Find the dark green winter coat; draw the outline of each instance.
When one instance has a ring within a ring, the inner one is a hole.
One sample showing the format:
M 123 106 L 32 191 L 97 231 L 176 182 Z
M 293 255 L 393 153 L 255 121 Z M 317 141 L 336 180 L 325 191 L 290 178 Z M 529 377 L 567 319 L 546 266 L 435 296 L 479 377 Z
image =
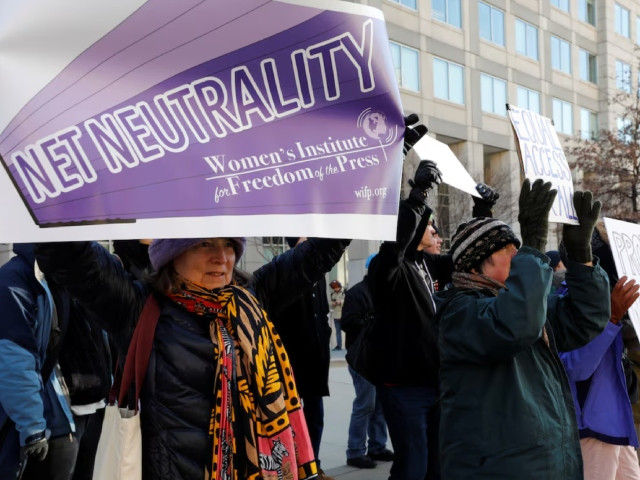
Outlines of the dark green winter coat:
M 591 267 L 570 261 L 566 277 L 570 292 L 564 297 L 549 293 L 552 275 L 547 256 L 524 246 L 512 260 L 510 274 L 503 289 L 494 297 L 489 290 L 451 289 L 439 298 L 438 315 L 441 370 L 440 377 L 442 412 L 440 431 L 443 479 L 521 479 L 542 480 L 582 479 L 582 461 L 571 391 L 556 350 L 569 351 L 585 344 L 602 331 L 610 316 L 609 288 L 607 276 L 598 265 Z M 547 333 L 549 345 L 543 337 L 543 326 Z

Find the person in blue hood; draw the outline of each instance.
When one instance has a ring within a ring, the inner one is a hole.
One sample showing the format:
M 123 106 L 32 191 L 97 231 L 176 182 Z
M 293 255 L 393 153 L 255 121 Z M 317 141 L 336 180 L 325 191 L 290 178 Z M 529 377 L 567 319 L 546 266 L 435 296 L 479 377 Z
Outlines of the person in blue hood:
M 14 257 L 0 268 L 0 303 L 2 310 L 0 317 L 0 479 L 16 478 L 20 469 L 23 479 L 68 479 L 72 475 L 75 459 L 75 443 L 71 434 L 74 430 L 72 415 L 63 393 L 63 381 L 53 359 L 57 358 L 57 353 L 65 327 L 64 320 L 67 316 L 64 311 L 69 302 L 59 290 L 49 286 L 43 276 L 37 274 L 33 244 L 14 244 Z

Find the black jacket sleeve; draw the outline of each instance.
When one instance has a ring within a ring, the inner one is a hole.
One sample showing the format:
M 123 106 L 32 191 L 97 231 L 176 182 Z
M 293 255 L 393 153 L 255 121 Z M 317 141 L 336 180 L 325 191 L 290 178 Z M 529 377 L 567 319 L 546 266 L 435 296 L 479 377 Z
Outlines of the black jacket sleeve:
M 409 198 L 400 202 L 398 217 L 396 242 L 385 242 L 381 245 L 378 255 L 372 260 L 369 271 L 371 290 L 374 296 L 387 292 L 389 287 L 394 285 L 397 281 L 405 255 L 412 256 L 416 250 L 427 226 L 428 220 L 433 211 L 427 205 Z
M 316 282 L 322 279 L 340 259 L 351 240 L 312 238 L 308 240 L 289 250 L 277 256 L 270 262 L 254 272 L 253 287 L 257 297 L 261 302 L 270 316 L 277 316 L 281 311 L 298 297 L 311 289 Z
M 147 296 L 146 289 L 126 272 L 121 262 L 97 242 L 62 242 L 60 243 L 41 243 L 36 246 L 36 257 L 41 270 L 58 284 L 63 287 L 78 301 L 89 320 L 94 322 L 111 334 L 116 341 L 119 351 L 127 345 Z

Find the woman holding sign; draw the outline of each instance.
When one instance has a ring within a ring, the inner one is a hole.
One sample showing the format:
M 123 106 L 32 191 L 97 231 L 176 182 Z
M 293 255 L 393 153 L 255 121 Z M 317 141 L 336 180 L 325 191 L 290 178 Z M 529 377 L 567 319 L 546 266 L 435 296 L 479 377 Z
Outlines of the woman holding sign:
M 250 276 L 239 271 L 237 265 L 245 247 L 245 238 L 227 238 L 154 240 L 149 247 L 149 257 L 156 273 L 145 283 L 133 280 L 111 254 L 95 242 L 41 244 L 38 248 L 38 261 L 42 270 L 65 286 L 90 313 L 91 317 L 107 330 L 115 341 L 121 359 L 125 357 L 138 318 L 148 296 L 154 294 L 160 308 L 150 359 L 140 398 L 144 479 L 259 478 L 284 472 L 291 478 L 312 478 L 317 471 L 297 392 L 286 353 L 269 319 L 332 268 L 350 241 L 313 239 L 277 257 Z

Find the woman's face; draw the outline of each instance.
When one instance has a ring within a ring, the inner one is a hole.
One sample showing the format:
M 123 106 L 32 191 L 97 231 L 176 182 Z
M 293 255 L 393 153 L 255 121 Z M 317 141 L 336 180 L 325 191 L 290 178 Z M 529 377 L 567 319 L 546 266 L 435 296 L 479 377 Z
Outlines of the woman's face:
M 236 258 L 233 241 L 226 238 L 212 238 L 203 241 L 174 258 L 173 265 L 176 272 L 183 277 L 192 282 L 208 289 L 221 288 L 231 283 Z

